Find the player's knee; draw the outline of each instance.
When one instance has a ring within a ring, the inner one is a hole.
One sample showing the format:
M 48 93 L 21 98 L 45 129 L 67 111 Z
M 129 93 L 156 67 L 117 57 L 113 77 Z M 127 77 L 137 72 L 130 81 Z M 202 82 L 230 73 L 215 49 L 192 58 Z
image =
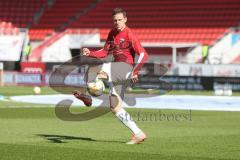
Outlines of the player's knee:
M 93 72 L 98 73 L 100 71 L 101 67 L 97 65 L 98 66 L 89 66 L 88 70 L 89 72 Z
M 106 74 L 104 71 L 101 71 L 97 73 L 97 78 L 107 80 L 108 78 L 107 72 Z
M 109 97 L 110 101 L 110 108 L 113 113 L 116 113 L 121 107 L 121 100 L 118 96 L 114 95 L 112 95 Z
M 87 82 L 90 82 L 95 80 L 97 76 L 97 74 L 100 70 L 101 68 L 98 66 L 90 66 L 88 69 L 86 79 Z

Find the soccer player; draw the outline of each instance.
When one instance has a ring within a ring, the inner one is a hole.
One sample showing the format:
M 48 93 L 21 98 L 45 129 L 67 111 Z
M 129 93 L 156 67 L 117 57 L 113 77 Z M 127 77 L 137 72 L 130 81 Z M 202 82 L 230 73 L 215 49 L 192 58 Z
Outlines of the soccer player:
M 86 56 L 98 58 L 102 58 L 112 54 L 114 58 L 114 62 L 106 63 L 90 68 L 88 74 L 97 73 L 97 77 L 103 79 L 107 79 L 110 83 L 110 91 L 109 95 L 110 107 L 111 110 L 122 123 L 132 131 L 133 135 L 131 139 L 127 144 L 138 144 L 146 139 L 146 134 L 138 127 L 129 114 L 122 106 L 124 96 L 124 92 L 126 88 L 125 81 L 130 78 L 133 83 L 138 82 L 138 75 L 139 71 L 147 59 L 148 55 L 144 48 L 141 45 L 139 41 L 132 31 L 126 25 L 127 20 L 127 16 L 126 11 L 121 8 L 114 8 L 112 15 L 114 27 L 109 33 L 105 44 L 103 48 L 97 51 L 91 51 L 87 48 L 83 48 L 82 52 L 84 56 Z M 79 99 L 80 99 L 88 106 L 92 105 L 92 100 L 90 96 L 79 92 L 75 92 L 74 95 Z M 137 63 L 133 68 L 134 59 L 136 54 L 139 56 Z M 88 82 L 94 79 L 88 77 Z

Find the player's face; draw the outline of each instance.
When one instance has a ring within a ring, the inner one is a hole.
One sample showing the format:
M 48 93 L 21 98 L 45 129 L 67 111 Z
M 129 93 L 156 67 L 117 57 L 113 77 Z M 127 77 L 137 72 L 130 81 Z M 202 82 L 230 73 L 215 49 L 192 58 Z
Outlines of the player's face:
M 121 13 L 119 13 L 115 15 L 114 14 L 113 19 L 114 27 L 118 30 L 120 30 L 124 29 L 125 25 L 126 27 L 127 17 L 123 17 L 125 16 Z

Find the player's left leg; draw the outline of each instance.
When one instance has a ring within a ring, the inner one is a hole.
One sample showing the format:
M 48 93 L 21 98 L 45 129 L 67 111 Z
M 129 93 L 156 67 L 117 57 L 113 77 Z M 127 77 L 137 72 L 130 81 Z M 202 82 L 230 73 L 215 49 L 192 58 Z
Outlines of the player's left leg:
M 110 103 L 110 107 L 112 112 L 126 127 L 130 129 L 133 134 L 132 139 L 126 144 L 138 144 L 145 140 L 146 138 L 146 134 L 139 128 L 130 115 L 122 106 L 124 95 L 125 89 L 127 88 L 123 85 L 112 86 L 114 85 L 110 86 L 110 98 L 109 96 Z

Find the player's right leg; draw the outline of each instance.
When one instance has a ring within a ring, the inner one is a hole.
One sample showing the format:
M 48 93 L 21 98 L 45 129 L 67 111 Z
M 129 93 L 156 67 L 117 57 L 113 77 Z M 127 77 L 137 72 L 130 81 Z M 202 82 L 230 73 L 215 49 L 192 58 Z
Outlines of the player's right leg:
M 102 79 L 104 80 L 108 79 L 108 75 L 103 71 L 102 70 L 102 65 L 97 65 L 93 66 L 89 66 L 87 73 L 85 79 L 87 83 L 87 87 L 88 87 L 88 83 L 90 83 L 92 81 L 96 80 L 98 77 L 98 79 Z M 83 101 L 86 106 L 91 106 L 92 104 L 92 99 L 90 95 L 88 93 L 87 95 L 87 90 L 80 92 L 79 90 L 75 90 L 73 93 L 74 96 L 82 101 Z
M 73 95 L 78 99 L 82 101 L 83 101 L 83 103 L 87 106 L 91 106 L 92 104 L 92 100 L 91 96 L 87 93 L 87 89 L 83 90 L 85 91 L 81 91 L 77 90 L 73 91 Z M 96 79 L 97 78 L 97 74 L 101 69 L 102 65 L 96 65 L 94 66 L 89 66 L 89 67 L 86 74 L 85 75 L 85 79 L 86 83 L 87 83 Z
M 91 96 L 83 93 L 77 90 L 73 91 L 73 94 L 76 98 L 81 100 L 81 102 L 82 100 L 85 105 L 86 106 L 91 106 L 92 104 L 92 100 Z

